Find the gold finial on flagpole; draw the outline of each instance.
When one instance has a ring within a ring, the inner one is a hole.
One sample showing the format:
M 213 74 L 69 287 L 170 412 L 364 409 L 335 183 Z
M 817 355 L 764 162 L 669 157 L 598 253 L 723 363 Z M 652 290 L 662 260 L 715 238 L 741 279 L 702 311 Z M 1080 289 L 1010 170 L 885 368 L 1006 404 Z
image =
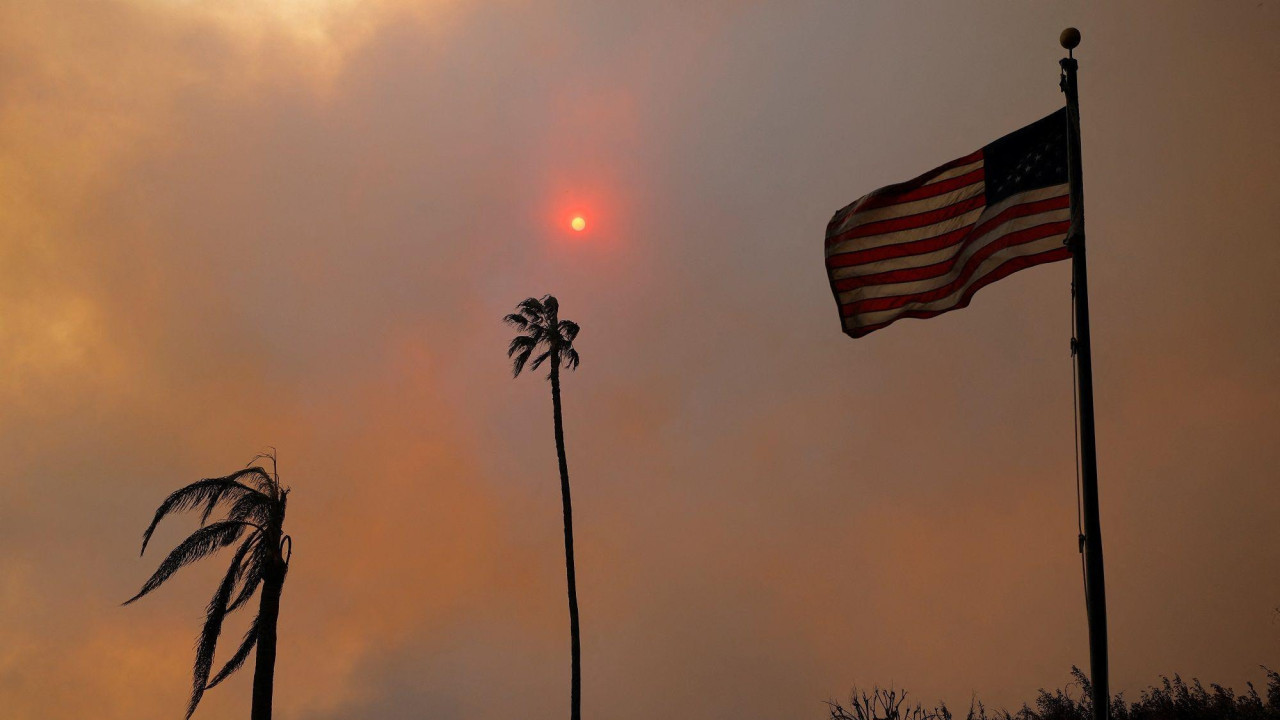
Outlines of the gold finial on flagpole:
M 1069 52 L 1078 46 L 1081 40 L 1081 35 L 1079 30 L 1073 27 L 1068 27 L 1061 32 L 1060 37 L 1060 42 L 1061 46 L 1069 51 Z

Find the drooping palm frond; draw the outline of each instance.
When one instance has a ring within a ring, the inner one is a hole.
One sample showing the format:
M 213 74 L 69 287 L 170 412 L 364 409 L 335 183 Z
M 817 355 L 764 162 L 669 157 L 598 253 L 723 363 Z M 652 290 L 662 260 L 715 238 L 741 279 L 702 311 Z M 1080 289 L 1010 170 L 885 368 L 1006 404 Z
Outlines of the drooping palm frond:
M 512 339 L 509 345 L 507 353 L 509 358 L 518 352 L 530 350 L 536 346 L 536 340 L 528 335 L 518 335 Z
M 518 377 L 529 359 L 532 349 L 530 348 L 519 353 L 513 360 L 513 377 Z
M 261 565 L 262 548 L 265 543 L 263 532 L 254 532 L 242 543 L 233 562 L 232 568 L 237 568 L 233 590 L 241 587 L 250 582 L 254 568 Z
M 255 617 L 254 621 L 246 632 L 238 649 L 215 676 L 207 683 L 205 690 L 211 689 L 219 684 L 242 666 L 258 642 L 259 618 Z
M 254 522 L 261 525 L 268 520 L 272 505 L 270 500 L 258 494 L 245 494 L 231 505 L 227 513 L 227 520 Z
M 237 609 L 251 599 L 263 581 L 268 550 L 259 541 L 256 546 L 251 552 L 250 560 L 242 564 L 242 571 L 236 579 L 240 589 L 228 607 L 227 612 L 231 612 Z
M 519 314 L 508 314 L 503 319 L 504 322 L 520 330 L 526 329 L 529 325 L 528 319 Z
M 254 543 L 246 542 L 237 551 L 228 570 L 207 607 L 205 624 L 198 641 L 193 672 L 193 689 L 186 716 L 188 720 L 194 712 L 207 688 L 216 648 L 217 641 L 220 636 L 223 621 L 227 614 L 231 596 L 241 571 L 241 564 Z
M 188 485 L 174 492 L 163 501 L 157 510 L 152 521 L 144 533 L 140 555 L 145 553 L 146 546 L 161 520 L 167 515 L 194 509 L 202 504 L 208 504 L 202 520 L 202 524 L 206 520 L 213 507 L 223 498 L 238 497 L 244 494 L 259 494 L 264 499 L 269 499 L 265 493 L 241 482 L 242 478 L 255 480 L 260 476 L 265 476 L 265 471 L 257 467 L 245 469 L 224 477 L 204 479 Z
M 205 524 L 217 506 L 224 500 L 247 498 L 266 501 L 267 497 L 261 490 L 253 491 L 240 481 L 227 484 L 211 493 L 205 504 L 200 521 L 201 525 Z M 259 478 L 257 473 L 251 472 L 241 476 L 255 479 Z M 262 472 L 260 468 L 249 468 L 256 471 Z
M 144 584 L 138 594 L 126 601 L 123 605 L 128 605 L 155 590 L 181 568 L 195 562 L 236 541 L 251 525 L 241 521 L 223 521 L 199 528 L 173 550 L 160 565 L 153 575 Z
M 534 359 L 530 366 L 531 369 L 536 370 L 548 359 L 552 356 L 553 350 L 549 350 L 544 352 Z

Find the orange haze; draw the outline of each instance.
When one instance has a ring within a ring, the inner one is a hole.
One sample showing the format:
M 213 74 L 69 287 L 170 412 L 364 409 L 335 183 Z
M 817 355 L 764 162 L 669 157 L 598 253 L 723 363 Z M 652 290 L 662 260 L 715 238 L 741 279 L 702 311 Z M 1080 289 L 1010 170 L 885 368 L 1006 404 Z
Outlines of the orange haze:
M 1078 24 L 1092 272 L 1100 459 L 1115 689 L 1132 691 L 1171 671 L 1240 687 L 1280 661 L 1280 444 L 1279 142 L 1280 7 L 1273 3 L 1062 3 L 444 2 L 53 0 L 0 5 L 0 715 L 20 719 L 179 717 L 188 693 L 192 644 L 219 562 L 185 572 L 140 605 L 119 608 L 194 519 L 165 524 L 148 556 L 137 558 L 139 536 L 159 500 L 178 484 L 238 467 L 268 444 L 279 448 L 295 546 L 280 628 L 277 711 L 281 719 L 562 717 L 568 701 L 568 649 L 558 491 L 547 383 L 510 377 L 502 317 L 519 299 L 552 291 L 581 326 L 582 368 L 564 381 L 576 523 L 588 717 L 816 719 L 855 683 L 897 683 L 926 700 L 1018 704 L 1088 663 L 1074 509 L 1067 265 L 1033 268 L 984 291 L 967 310 L 851 341 L 841 335 L 821 263 L 821 234 L 831 212 L 860 194 L 960 155 L 1059 106 L 1057 32 Z M 209 693 L 197 718 L 244 716 L 251 672 Z M 565 226 L 578 211 L 589 219 L 587 243 Z

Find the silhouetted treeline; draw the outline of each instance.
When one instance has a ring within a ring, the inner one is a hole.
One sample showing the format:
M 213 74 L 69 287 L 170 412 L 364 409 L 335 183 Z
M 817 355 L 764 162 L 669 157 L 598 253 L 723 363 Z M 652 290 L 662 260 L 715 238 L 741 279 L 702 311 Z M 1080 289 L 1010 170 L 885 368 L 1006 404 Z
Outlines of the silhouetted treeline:
M 1229 688 L 1214 683 L 1205 688 L 1198 679 L 1187 683 L 1176 675 L 1142 691 L 1138 699 L 1130 703 L 1120 693 L 1112 700 L 1111 715 L 1114 720 L 1280 720 L 1280 674 L 1266 667 L 1266 691 L 1261 692 L 1251 683 L 1246 683 L 1247 691 L 1239 694 Z M 1052 692 L 1041 689 L 1033 707 L 1025 704 L 1017 711 L 989 710 L 977 699 L 972 702 L 965 716 L 966 720 L 1091 720 L 1090 682 L 1080 669 L 1073 667 L 1072 672 L 1075 682 Z M 944 703 L 929 709 L 918 702 L 908 704 L 906 692 L 872 687 L 870 691 L 853 691 L 848 707 L 837 702 L 830 703 L 830 720 L 953 720 L 954 714 Z

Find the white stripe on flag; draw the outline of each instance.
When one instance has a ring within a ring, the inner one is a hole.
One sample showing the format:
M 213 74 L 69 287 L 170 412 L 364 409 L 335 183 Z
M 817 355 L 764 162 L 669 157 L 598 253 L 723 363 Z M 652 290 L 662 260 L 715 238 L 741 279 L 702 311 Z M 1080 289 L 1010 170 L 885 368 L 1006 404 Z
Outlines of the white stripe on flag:
M 941 173 L 932 179 L 925 187 L 934 183 L 962 175 L 977 169 L 983 167 L 984 159 L 980 159 L 972 163 L 948 170 Z

